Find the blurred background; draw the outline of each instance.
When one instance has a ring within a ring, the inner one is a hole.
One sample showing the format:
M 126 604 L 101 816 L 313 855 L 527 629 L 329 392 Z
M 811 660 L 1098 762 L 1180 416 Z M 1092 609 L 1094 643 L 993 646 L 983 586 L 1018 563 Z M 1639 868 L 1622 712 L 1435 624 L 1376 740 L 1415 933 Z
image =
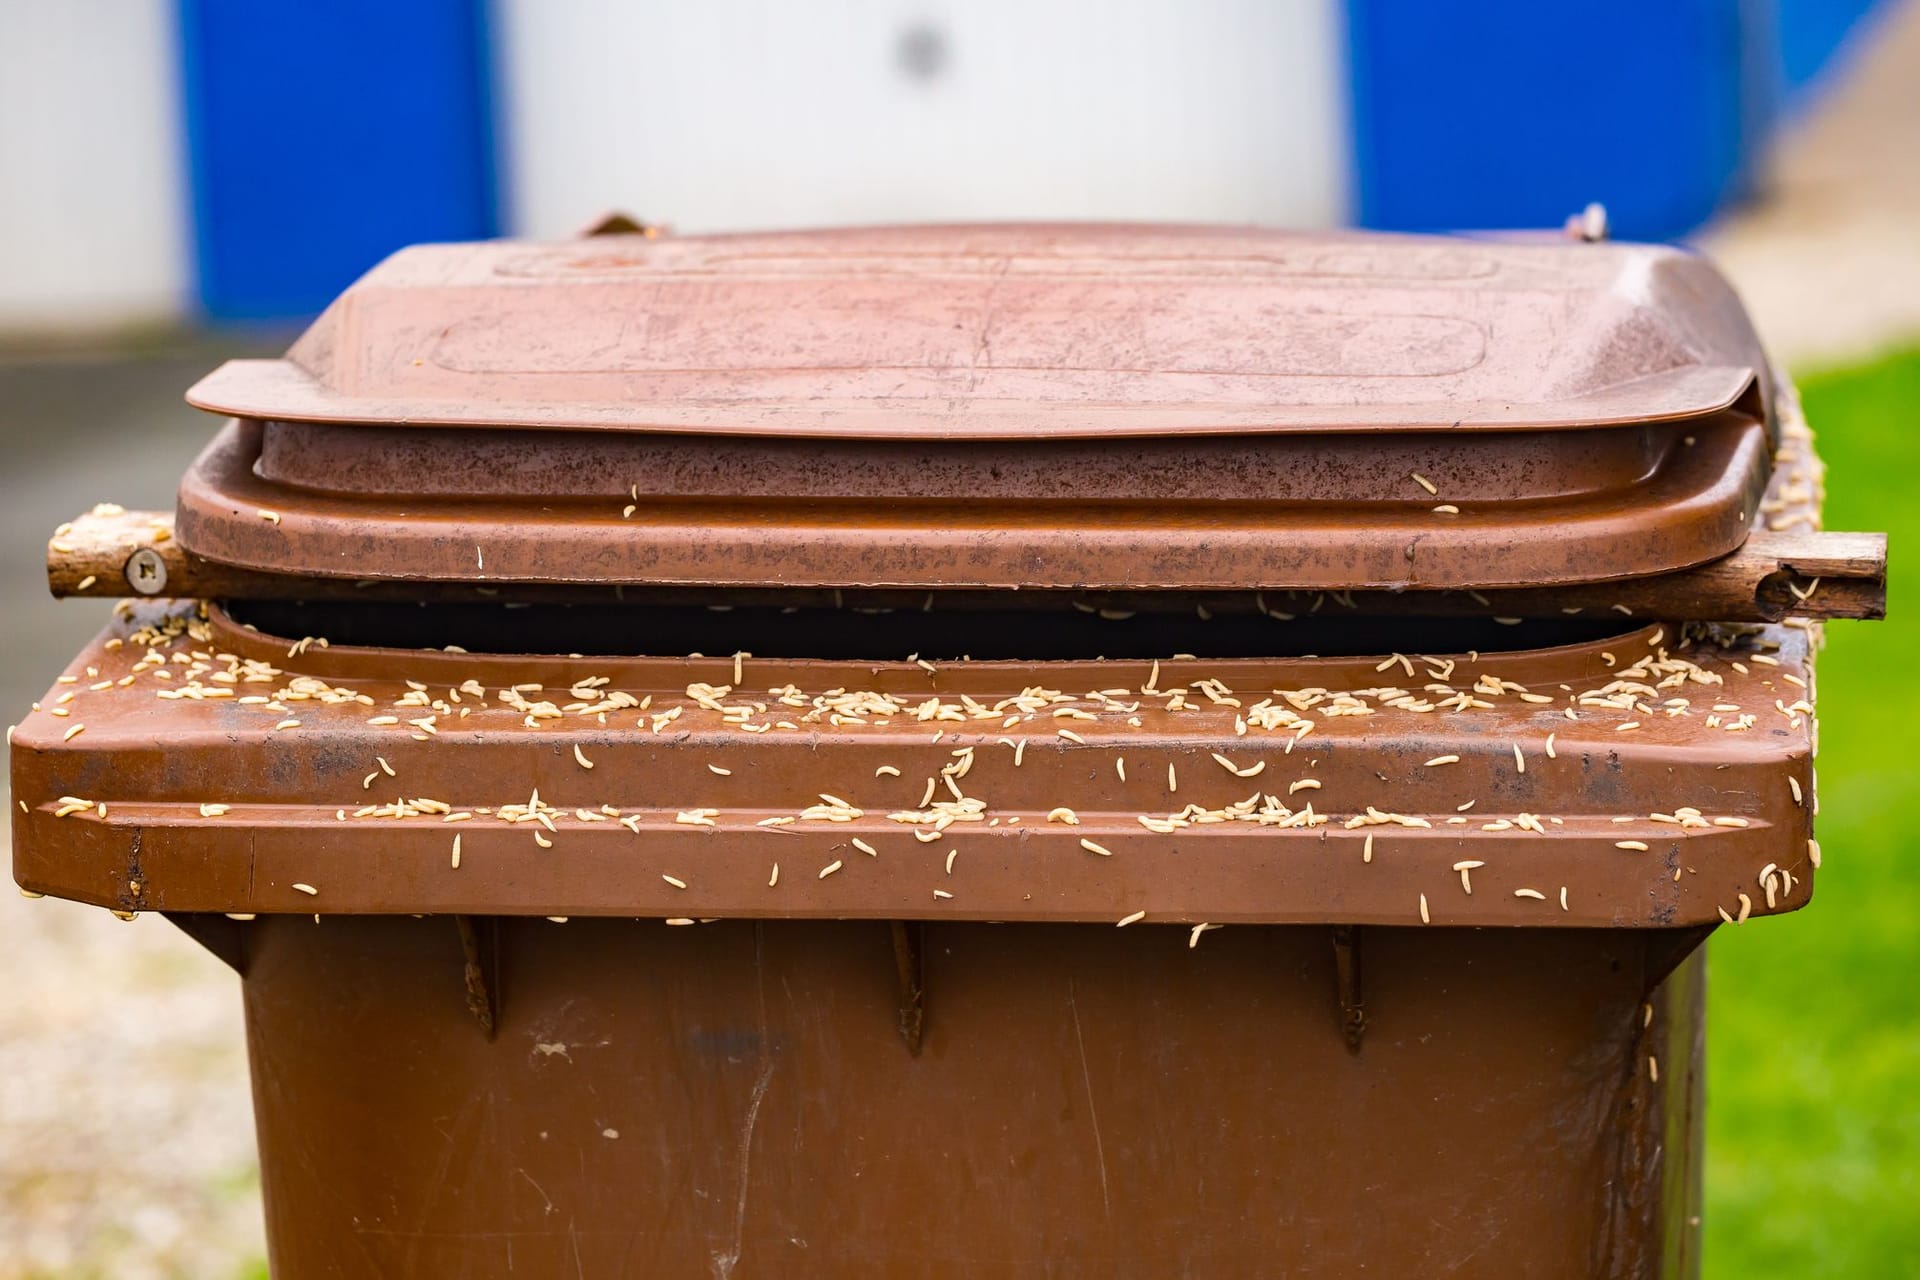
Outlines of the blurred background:
M 505 235 L 565 237 L 611 208 L 696 231 L 850 222 L 1024 218 L 1174 219 L 1422 230 L 1552 227 L 1591 200 L 1606 203 L 1617 238 L 1693 241 L 1718 258 L 1745 297 L 1774 353 L 1798 374 L 1829 465 L 1829 527 L 1891 531 L 1898 569 L 1890 622 L 1834 625 L 1821 675 L 1823 879 L 1814 909 L 1714 939 L 1706 1267 L 1711 1277 L 1909 1275 L 1920 1252 L 1920 900 L 1899 862 L 1920 790 L 1914 759 L 1920 627 L 1905 617 L 1904 555 L 1919 533 L 1920 401 L 1920 7 L 1887 0 L 1628 0 L 1605 6 L 1357 0 L 701 0 L 61 0 L 0 0 L 0 702 L 23 710 L 105 615 L 102 606 L 48 600 L 41 561 L 51 527 L 99 500 L 158 507 L 214 425 L 182 405 L 182 390 L 228 355 L 272 352 L 351 280 L 401 244 Z M 215 1277 L 265 1274 L 236 979 L 164 922 L 6 896 L 0 907 L 8 964 L 0 1017 L 0 1277 Z

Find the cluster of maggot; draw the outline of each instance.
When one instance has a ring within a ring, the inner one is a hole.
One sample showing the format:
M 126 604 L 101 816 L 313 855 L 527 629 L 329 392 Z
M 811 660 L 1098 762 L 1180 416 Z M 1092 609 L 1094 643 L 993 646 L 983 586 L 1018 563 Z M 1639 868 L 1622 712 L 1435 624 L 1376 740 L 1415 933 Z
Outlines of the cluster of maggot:
M 810 694 L 790 683 L 770 688 L 762 698 L 741 695 L 746 654 L 735 655 L 733 684 L 690 683 L 681 698 L 655 710 L 655 696 L 611 688 L 611 676 L 582 677 L 567 687 L 568 700 L 556 702 L 539 683 L 520 683 L 493 690 L 472 677 L 437 694 L 414 679 L 382 709 L 371 695 L 306 674 L 291 674 L 265 660 L 217 650 L 203 609 L 172 614 L 134 630 L 123 642 L 146 650 L 123 676 L 104 679 L 90 666 L 88 692 L 123 688 L 147 678 L 162 699 L 229 699 L 280 719 L 312 704 L 375 707 L 367 723 L 426 741 L 448 723 L 491 709 L 509 709 L 529 730 L 584 719 L 608 727 L 621 712 L 638 712 L 634 725 L 659 734 L 705 712 L 740 732 L 759 733 L 915 722 L 1015 729 L 1045 718 L 1069 742 L 1081 737 L 1073 723 L 1120 720 L 1137 729 L 1147 703 L 1166 715 L 1231 711 L 1234 734 L 1284 734 L 1287 753 L 1326 719 L 1403 712 L 1424 715 L 1496 710 L 1504 700 L 1560 707 L 1566 719 L 1577 722 L 1584 713 L 1619 712 L 1611 727 L 1615 732 L 1635 732 L 1647 718 L 1703 715 L 1706 727 L 1733 733 L 1753 730 L 1770 711 L 1797 728 L 1813 711 L 1807 679 L 1787 670 L 1777 676 L 1791 690 L 1757 711 L 1721 695 L 1703 709 L 1683 689 L 1725 689 L 1726 674 L 1685 655 L 1706 640 L 1733 673 L 1750 677 L 1753 666 L 1777 668 L 1776 643 L 1759 630 L 1688 628 L 1670 650 L 1663 626 L 1642 636 L 1644 653 L 1623 667 L 1611 650 L 1600 653 L 1612 678 L 1587 689 L 1560 684 L 1558 697 L 1481 670 L 1470 684 L 1451 682 L 1462 658 L 1391 654 L 1374 667 L 1410 676 L 1406 686 L 1389 684 L 1342 690 L 1316 686 L 1274 690 L 1249 702 L 1216 677 L 1163 685 L 1158 659 L 1139 688 L 1098 689 L 1076 696 L 1040 685 L 988 702 L 967 695 L 917 695 L 836 687 Z M 57 694 L 47 713 L 70 717 L 78 689 Z M 309 638 L 295 643 L 293 656 L 326 642 Z M 941 668 L 919 660 L 935 676 Z
M 1824 465 L 1814 448 L 1814 435 L 1800 411 L 1797 393 L 1791 385 L 1783 383 L 1776 390 L 1780 438 L 1773 457 L 1773 475 L 1757 513 L 1770 531 L 1784 531 L 1800 527 L 1818 531 L 1824 498 Z
M 1762 628 L 1686 626 L 1669 647 L 1664 626 L 1617 642 L 1632 662 L 1605 651 L 1606 681 L 1546 693 L 1481 668 L 1481 658 L 1390 654 L 1374 670 L 1406 676 L 1406 682 L 1344 689 L 1313 686 L 1242 695 L 1217 676 L 1175 681 L 1153 660 L 1139 686 L 1098 689 L 1076 696 L 1037 684 L 996 700 L 933 692 L 921 695 L 837 686 L 813 694 L 787 682 L 754 697 L 742 693 L 749 654 L 734 654 L 732 684 L 690 683 L 681 698 L 615 689 L 610 675 L 580 677 L 559 701 L 537 682 L 493 688 L 473 677 L 441 689 L 410 679 L 389 700 L 219 649 L 204 605 L 168 613 L 106 643 L 142 651 L 122 676 L 107 678 L 89 666 L 85 690 L 65 689 L 46 713 L 70 717 L 78 694 L 103 694 L 148 680 L 166 700 L 225 700 L 275 717 L 275 730 L 298 728 L 300 708 L 373 709 L 365 723 L 425 742 L 449 722 L 484 714 L 491 729 L 504 712 L 529 731 L 582 722 L 618 728 L 624 712 L 641 733 L 683 730 L 705 717 L 746 733 L 918 723 L 934 728 L 933 744 L 953 735 L 948 761 L 928 777 L 917 804 L 886 808 L 886 821 L 907 826 L 921 843 L 939 842 L 956 824 L 1019 824 L 961 786 L 981 749 L 1003 744 L 1017 768 L 1038 724 L 1079 747 L 1088 740 L 1069 725 L 1142 724 L 1142 715 L 1230 717 L 1234 736 L 1274 738 L 1288 756 L 1325 720 L 1347 717 L 1469 715 L 1518 704 L 1556 708 L 1567 721 L 1598 721 L 1612 732 L 1632 732 L 1655 717 L 1701 716 L 1706 728 L 1748 732 L 1767 711 L 1749 712 L 1728 691 L 1729 672 L 1771 689 L 1774 675 L 1803 694 L 1791 703 L 1777 696 L 1770 710 L 1796 727 L 1812 719 L 1807 683 L 1772 656 L 1779 646 Z M 1276 790 L 1134 816 L 1141 828 L 1160 835 L 1224 822 L 1300 830 L 1338 822 L 1341 828 L 1467 826 L 1472 799 L 1441 820 L 1364 803 L 1348 813 L 1315 809 L 1313 793 L 1294 808 L 1295 793 L 1321 791 L 1318 779 L 1299 778 Z M 337 810 L 336 820 L 468 822 L 477 818 L 531 827 L 535 844 L 549 848 L 566 823 L 616 823 L 638 834 L 647 816 L 611 804 L 565 808 L 543 801 L 535 789 L 525 801 L 469 807 L 422 795 Z M 776 830 L 814 823 L 856 823 L 868 816 L 862 807 L 824 793 L 814 801 L 756 823 Z M 1525 812 L 1509 816 L 1477 815 L 1479 830 L 1545 836 L 1564 819 Z M 1615 818 L 1691 827 L 1744 826 L 1747 819 L 1681 807 L 1673 813 Z M 1769 910 L 1791 894 L 1796 882 L 1789 870 L 1770 864 L 1760 886 Z M 720 826 L 721 808 L 691 804 L 670 811 L 676 825 Z M 1511 743 L 1516 770 L 1524 773 L 1529 753 L 1557 760 L 1554 733 L 1536 744 Z M 1237 780 L 1261 774 L 1269 761 L 1239 762 L 1215 752 L 1214 763 Z M 105 804 L 65 797 L 54 811 L 58 816 L 104 816 Z M 376 756 L 361 789 L 398 775 L 386 756 Z M 1555 895 L 1523 886 L 1514 895 L 1568 907 L 1565 885 Z M 234 806 L 211 800 L 198 807 L 204 818 L 223 818 Z M 293 643 L 288 661 L 326 645 L 320 638 Z M 936 682 L 944 667 L 916 658 L 913 664 Z M 1077 823 L 1072 809 L 1059 806 L 1047 821 Z M 595 764 L 575 742 L 571 755 L 583 771 Z M 1471 867 L 1456 866 L 1464 893 L 1471 894 Z M 1646 841 L 1621 840 L 1616 848 L 1644 853 Z M 1452 680 L 1464 661 L 1475 672 L 1472 682 Z M 1436 770 L 1459 761 L 1449 754 L 1425 762 Z M 1744 900 L 1728 920 L 1744 921 L 1753 904 Z M 1167 763 L 1166 790 L 1178 790 L 1175 766 Z M 1090 838 L 1081 845 L 1101 856 L 1112 852 Z M 874 856 L 873 844 L 855 837 L 854 848 Z M 882 765 L 875 774 L 901 776 L 899 767 Z M 1115 772 L 1126 781 L 1126 760 L 1116 757 Z M 837 860 L 817 872 L 821 878 L 841 869 Z M 1372 861 L 1373 836 L 1368 830 L 1364 860 Z M 1796 804 L 1802 801 L 1800 783 L 1789 778 Z M 457 836 L 450 865 L 461 864 Z M 1432 918 L 1423 894 L 1419 916 Z

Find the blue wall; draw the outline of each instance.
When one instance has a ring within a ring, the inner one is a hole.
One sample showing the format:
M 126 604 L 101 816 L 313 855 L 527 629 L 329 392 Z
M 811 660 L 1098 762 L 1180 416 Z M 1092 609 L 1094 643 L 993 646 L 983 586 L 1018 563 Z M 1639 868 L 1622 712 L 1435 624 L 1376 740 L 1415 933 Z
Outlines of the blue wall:
M 1409 231 L 1554 226 L 1593 199 L 1607 204 L 1618 237 L 1662 240 L 1687 234 L 1744 191 L 1782 107 L 1800 101 L 1876 6 L 1875 0 L 1622 0 L 1600 6 L 1521 0 L 1347 0 L 1353 204 L 1361 225 Z M 293 319 L 312 315 L 381 257 L 410 242 L 482 238 L 500 232 L 488 0 L 177 0 L 200 308 L 214 320 Z M 724 50 L 715 50 L 715 74 L 725 74 Z
M 1414 0 L 1348 0 L 1348 26 L 1355 199 L 1358 221 L 1368 227 L 1409 230 L 1552 227 L 1591 200 L 1606 203 L 1617 237 L 1658 240 L 1686 235 L 1747 190 L 1779 115 L 1829 63 L 1875 5 L 1874 0 L 1624 0 L 1598 5 L 1489 0 L 1469 4 Z
M 180 0 L 179 29 L 200 305 L 215 319 L 277 319 L 311 315 L 382 257 L 408 242 L 484 238 L 498 231 L 487 24 L 483 0 Z
M 1829 67 L 1846 59 L 1849 39 L 1862 28 L 1875 9 L 1884 7 L 1878 0 L 1776 0 L 1781 78 L 1791 104 L 1820 80 Z
M 1616 236 L 1633 239 L 1674 238 L 1704 221 L 1741 177 L 1754 134 L 1766 116 L 1769 85 L 1748 72 L 1749 18 L 1733 0 L 1627 0 L 1605 5 L 1546 4 L 1533 0 L 1491 0 L 1470 5 L 1423 0 L 1350 0 L 1349 31 L 1358 220 L 1365 226 L 1409 230 L 1552 227 L 1593 199 L 1607 204 Z

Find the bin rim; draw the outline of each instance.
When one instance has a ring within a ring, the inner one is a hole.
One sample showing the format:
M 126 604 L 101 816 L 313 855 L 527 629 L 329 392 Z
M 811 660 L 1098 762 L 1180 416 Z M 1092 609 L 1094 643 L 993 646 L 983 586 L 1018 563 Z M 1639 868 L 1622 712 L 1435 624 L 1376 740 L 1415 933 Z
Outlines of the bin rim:
M 1415 661 L 1414 676 L 1361 659 L 1044 663 L 880 670 L 864 664 L 731 658 L 580 660 L 289 647 L 270 662 L 257 635 L 226 663 L 226 624 L 201 623 L 176 644 L 186 663 L 253 673 L 262 701 L 187 696 L 138 665 L 129 637 L 156 612 L 149 605 L 92 644 L 13 738 L 15 876 L 24 887 L 126 911 L 1025 920 L 1115 923 L 1141 909 L 1159 923 L 1371 924 L 1669 929 L 1798 908 L 1811 892 L 1812 711 L 1806 697 L 1808 635 L 1793 627 L 1760 628 L 1726 648 L 1672 649 L 1666 626 L 1534 654 Z M 899 692 L 884 724 L 802 711 L 828 688 Z M 1249 721 L 1272 687 L 1318 692 L 1302 712 Z M 1579 695 L 1649 675 L 1682 683 L 1603 705 Z M 1476 704 L 1414 710 L 1447 660 L 1446 685 Z M 1747 708 L 1755 722 L 1737 730 L 1706 710 L 1721 700 Z M 945 778 L 981 808 L 927 806 Z M 961 718 L 910 713 L 926 695 Z M 754 690 L 795 688 L 790 712 Z M 1072 692 L 1130 688 L 1121 705 Z M 1193 697 L 1181 707 L 1160 696 L 1178 680 Z M 554 688 L 596 670 L 614 683 Z M 1341 712 L 1340 691 L 1369 705 L 1362 716 Z M 1493 677 L 1548 692 L 1532 703 Z M 421 799 L 473 816 L 449 823 Z M 1666 714 L 1667 696 L 1689 697 L 1685 713 Z M 526 698 L 555 704 L 534 719 Z M 54 701 L 85 677 L 74 703 Z

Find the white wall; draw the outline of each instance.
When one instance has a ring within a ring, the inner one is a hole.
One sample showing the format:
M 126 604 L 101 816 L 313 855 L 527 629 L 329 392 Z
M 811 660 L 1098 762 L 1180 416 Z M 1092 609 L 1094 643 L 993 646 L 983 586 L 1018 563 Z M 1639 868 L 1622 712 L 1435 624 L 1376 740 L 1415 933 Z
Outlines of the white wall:
M 509 223 L 517 234 L 568 235 L 597 212 L 615 207 L 689 231 L 845 222 L 1016 217 L 1197 219 L 1324 227 L 1339 222 L 1346 208 L 1344 82 L 1339 0 L 499 0 L 502 107 Z M 929 77 L 909 74 L 901 46 L 913 28 L 941 33 L 945 62 Z
M 182 141 L 176 92 L 171 0 L 0 0 L 0 331 L 95 327 L 175 317 L 184 306 L 189 280 Z

